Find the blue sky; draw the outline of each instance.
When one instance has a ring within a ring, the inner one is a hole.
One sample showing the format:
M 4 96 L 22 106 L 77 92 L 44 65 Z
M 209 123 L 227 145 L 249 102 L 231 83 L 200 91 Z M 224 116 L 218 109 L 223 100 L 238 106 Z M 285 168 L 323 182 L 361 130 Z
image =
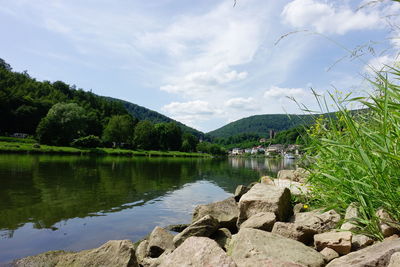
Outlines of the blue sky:
M 286 113 L 301 113 L 298 107 L 285 96 L 292 96 L 312 109 L 317 106 L 311 94 L 311 87 L 323 95 L 336 88 L 345 93 L 351 91 L 357 94 L 370 90 L 364 75 L 370 75 L 368 65 L 378 69 L 385 64 L 394 64 L 398 51 L 397 30 L 392 25 L 397 23 L 400 4 L 389 1 L 311 0 L 270 1 L 260 0 L 239 0 L 234 8 L 232 0 L 204 0 L 200 1 L 170 0 L 141 1 L 137 0 L 12 0 L 0 0 L 0 57 L 7 61 L 17 71 L 27 70 L 30 75 L 40 80 L 61 80 L 98 94 L 123 99 L 157 111 L 198 129 L 206 132 L 222 126 L 229 122 L 255 114 Z M 365 44 L 362 55 L 354 59 L 346 49 L 353 50 Z M 289 35 L 276 44 L 280 36 L 295 31 L 301 32 Z M 368 45 L 374 49 L 375 53 L 368 50 Z

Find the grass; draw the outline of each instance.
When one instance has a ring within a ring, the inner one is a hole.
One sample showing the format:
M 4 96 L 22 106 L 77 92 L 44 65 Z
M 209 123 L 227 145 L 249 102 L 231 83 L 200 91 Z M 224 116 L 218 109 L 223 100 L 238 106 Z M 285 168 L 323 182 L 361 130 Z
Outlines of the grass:
M 146 156 L 153 157 L 151 156 L 166 157 L 212 157 L 208 154 L 187 152 L 171 151 L 152 151 L 136 150 L 105 148 L 99 148 L 89 149 L 69 147 L 52 146 L 44 145 L 40 145 L 40 147 L 35 147 L 34 144 L 36 142 L 16 142 L 19 140 L 11 140 L 3 141 L 4 140 L 1 136 L 0 141 L 0 153 L 21 153 L 44 154 L 65 154 L 86 155 L 90 154 L 107 155 L 134 156 Z
M 396 222 L 400 222 L 400 86 L 391 81 L 400 79 L 400 70 L 394 69 L 387 75 L 378 72 L 376 81 L 370 81 L 375 89 L 374 93 L 367 97 L 350 98 L 349 94 L 343 97 L 329 95 L 337 109 L 336 116 L 320 117 L 309 132 L 308 137 L 309 146 L 307 154 L 313 159 L 310 168 L 311 174 L 309 181 L 313 187 L 313 194 L 309 204 L 315 206 L 333 208 L 344 213 L 345 209 L 352 203 L 356 203 L 359 209 L 360 217 L 358 221 L 361 232 L 379 239 L 383 238 L 379 228 L 379 219 L 375 214 L 378 208 L 382 208 L 387 211 Z M 358 113 L 350 112 L 347 107 L 354 104 L 361 105 L 368 109 Z M 329 112 L 328 105 L 325 100 L 317 97 L 322 111 Z

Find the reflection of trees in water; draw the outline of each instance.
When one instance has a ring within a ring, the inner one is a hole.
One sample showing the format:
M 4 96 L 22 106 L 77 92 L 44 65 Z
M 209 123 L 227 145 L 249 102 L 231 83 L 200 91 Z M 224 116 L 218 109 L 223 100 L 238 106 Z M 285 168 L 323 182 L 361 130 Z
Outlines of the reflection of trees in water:
M 71 218 L 102 215 L 98 213 L 115 212 L 139 205 L 143 205 L 148 201 L 162 196 L 169 192 L 180 188 L 184 185 L 199 180 L 208 180 L 219 186 L 228 192 L 232 192 L 238 184 L 258 179 L 258 175 L 253 170 L 238 170 L 231 167 L 226 160 L 167 158 L 90 157 L 69 156 L 12 155 L 0 158 L 0 168 L 2 183 L 0 190 L 0 230 L 17 229 L 28 222 L 32 222 L 35 228 L 47 228 L 56 230 L 53 224 Z

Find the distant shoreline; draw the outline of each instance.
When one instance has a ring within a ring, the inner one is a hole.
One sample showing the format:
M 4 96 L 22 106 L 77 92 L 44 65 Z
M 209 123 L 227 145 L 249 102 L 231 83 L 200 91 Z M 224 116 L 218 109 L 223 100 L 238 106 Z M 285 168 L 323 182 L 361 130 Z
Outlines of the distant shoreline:
M 63 147 L 56 146 L 40 145 L 39 147 L 35 147 L 35 144 L 30 143 L 18 142 L 14 142 L 0 141 L 0 154 L 51 154 L 74 155 L 104 155 L 123 156 L 160 157 L 201 157 L 203 158 L 212 156 L 210 154 L 191 152 L 169 151 L 156 151 L 134 150 L 115 148 L 95 148 L 89 149 L 85 148 Z

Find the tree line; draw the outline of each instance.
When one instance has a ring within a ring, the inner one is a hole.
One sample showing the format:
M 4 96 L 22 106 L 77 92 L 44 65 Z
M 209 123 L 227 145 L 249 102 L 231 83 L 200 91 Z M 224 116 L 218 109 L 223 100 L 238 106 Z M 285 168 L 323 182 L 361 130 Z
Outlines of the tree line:
M 209 143 L 199 144 L 199 138 L 191 133 L 183 131 L 181 126 L 174 122 L 153 123 L 147 120 L 139 120 L 131 115 L 120 101 L 112 100 L 108 98 L 102 97 L 67 84 L 61 81 L 52 82 L 46 81 L 41 82 L 34 79 L 25 71 L 21 73 L 14 72 L 9 64 L 0 58 L 0 135 L 7 135 L 18 132 L 33 135 L 43 144 L 62 146 L 93 147 L 119 147 L 149 150 L 184 151 L 191 152 L 198 151 L 216 154 L 223 154 L 224 150 Z

